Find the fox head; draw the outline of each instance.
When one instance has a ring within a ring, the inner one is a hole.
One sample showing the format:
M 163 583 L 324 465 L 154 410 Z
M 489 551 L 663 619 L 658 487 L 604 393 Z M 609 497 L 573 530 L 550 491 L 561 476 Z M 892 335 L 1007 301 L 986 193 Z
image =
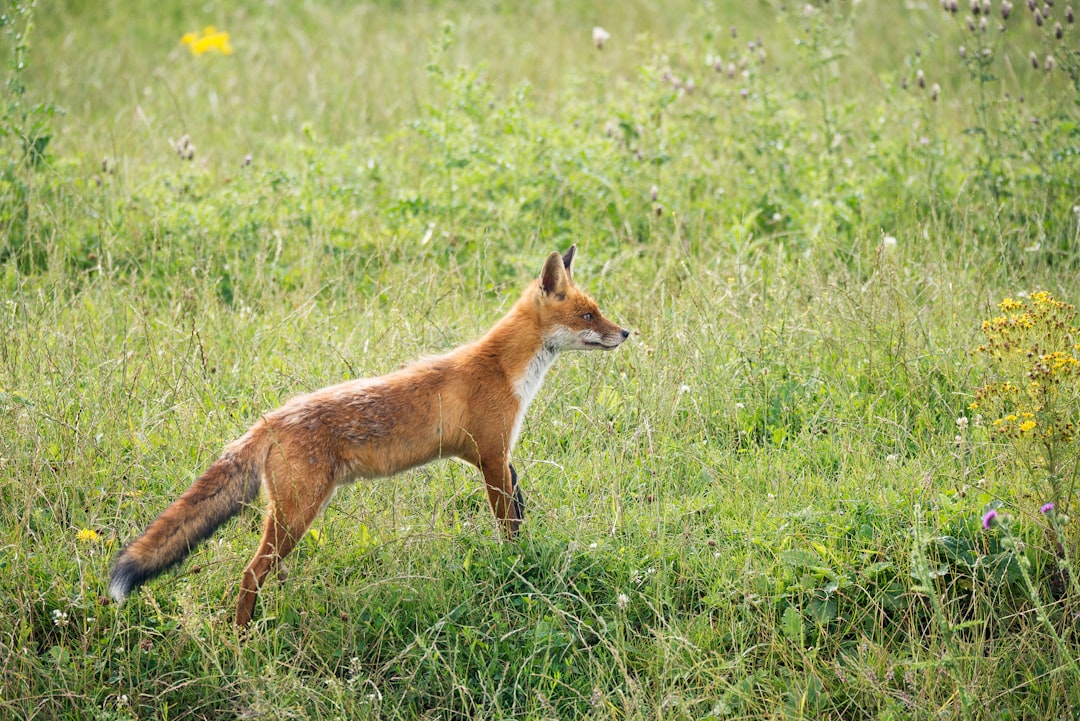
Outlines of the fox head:
M 595 349 L 610 350 L 616 348 L 629 336 L 630 332 L 602 316 L 595 301 L 575 285 L 572 278 L 572 265 L 576 252 L 576 246 L 572 245 L 564 255 L 553 251 L 546 260 L 537 284 L 537 299 L 539 314 L 545 345 L 556 350 L 590 350 Z

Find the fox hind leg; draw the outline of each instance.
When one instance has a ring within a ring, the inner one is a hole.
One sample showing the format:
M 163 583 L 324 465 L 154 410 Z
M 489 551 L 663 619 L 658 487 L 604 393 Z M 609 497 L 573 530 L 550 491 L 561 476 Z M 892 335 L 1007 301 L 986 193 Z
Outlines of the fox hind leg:
M 263 535 L 257 551 L 243 573 L 237 604 L 235 621 L 237 626 L 245 626 L 252 617 L 258 592 L 269 572 L 280 565 L 282 561 L 298 544 L 333 492 L 333 486 L 328 477 L 321 483 L 309 476 L 300 483 L 291 484 L 291 491 L 272 499 L 266 516 Z

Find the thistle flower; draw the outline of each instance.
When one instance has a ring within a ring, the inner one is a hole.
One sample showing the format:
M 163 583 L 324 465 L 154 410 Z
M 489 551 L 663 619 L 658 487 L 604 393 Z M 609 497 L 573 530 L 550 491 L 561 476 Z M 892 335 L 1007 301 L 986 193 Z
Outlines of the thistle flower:
M 592 36 L 593 42 L 597 49 L 603 50 L 604 44 L 611 38 L 610 33 L 600 26 L 595 26 L 592 31 Z
M 1044 515 L 1054 510 L 1055 506 L 1054 502 L 1049 502 L 1040 507 L 1039 512 Z
M 991 509 L 982 517 L 982 525 L 985 530 L 989 530 L 996 520 L 998 516 L 998 511 L 995 509 Z

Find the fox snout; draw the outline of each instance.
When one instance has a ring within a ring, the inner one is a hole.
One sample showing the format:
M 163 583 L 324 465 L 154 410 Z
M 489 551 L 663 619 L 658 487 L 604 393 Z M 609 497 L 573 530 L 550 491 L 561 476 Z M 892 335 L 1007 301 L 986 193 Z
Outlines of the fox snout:
M 580 339 L 586 347 L 607 350 L 613 350 L 623 343 L 630 335 L 630 331 L 617 326 L 612 330 L 601 332 L 590 329 L 586 329 L 580 333 Z

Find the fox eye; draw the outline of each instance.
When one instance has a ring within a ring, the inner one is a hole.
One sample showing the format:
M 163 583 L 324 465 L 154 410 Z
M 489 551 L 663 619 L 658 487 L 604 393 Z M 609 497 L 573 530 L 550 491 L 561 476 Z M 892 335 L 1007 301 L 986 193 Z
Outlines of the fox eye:
M 593 314 L 589 313 L 585 313 L 580 317 L 585 321 L 590 323 L 593 319 Z

